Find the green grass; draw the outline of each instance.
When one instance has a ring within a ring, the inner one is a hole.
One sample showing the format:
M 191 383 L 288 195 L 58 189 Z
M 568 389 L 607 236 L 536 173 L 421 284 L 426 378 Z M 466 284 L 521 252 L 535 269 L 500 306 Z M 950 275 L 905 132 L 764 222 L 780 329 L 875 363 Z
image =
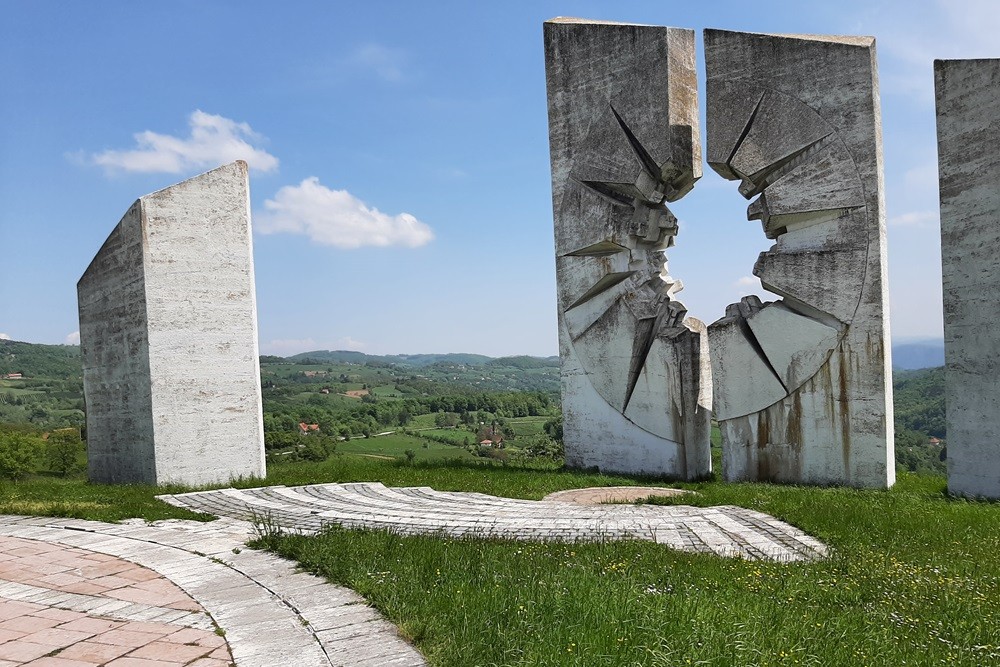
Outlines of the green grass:
M 429 428 L 435 426 L 436 413 L 426 413 L 424 414 L 414 415 L 411 420 L 407 425 L 407 428 L 415 429 L 420 428 Z
M 514 429 L 516 436 L 529 436 L 544 433 L 544 424 L 549 421 L 553 417 L 525 417 L 523 418 L 514 418 L 508 420 L 508 424 Z
M 45 391 L 41 389 L 30 389 L 19 385 L 17 381 L 0 381 L 0 391 L 1 391 L 12 396 L 24 396 L 45 394 Z
M 476 443 L 476 434 L 473 433 L 463 428 L 457 428 L 453 429 L 430 429 L 420 431 L 420 435 L 440 437 L 445 438 L 457 446 L 464 446 L 467 440 L 470 444 Z
M 652 543 L 537 544 L 467 538 L 403 537 L 379 531 L 333 531 L 315 538 L 287 537 L 270 539 L 265 545 L 361 593 L 411 637 L 434 665 L 857 665 L 1000 664 L 1000 504 L 946 498 L 943 478 L 903 474 L 891 492 L 711 482 L 680 485 L 699 491 L 700 495 L 652 501 L 658 504 L 734 504 L 773 514 L 826 541 L 834 550 L 829 560 L 802 564 L 757 563 L 675 552 Z M 239 486 L 380 480 L 390 486 L 422 486 L 537 499 L 552 491 L 576 487 L 642 483 L 648 480 L 564 471 L 553 465 L 519 466 L 477 461 L 388 461 L 341 453 L 321 463 L 272 464 L 267 480 L 244 480 Z M 18 483 L 0 483 L 0 511 L 111 520 L 133 516 L 198 518 L 152 499 L 165 488 L 90 485 L 81 480 L 39 477 Z
M 387 399 L 402 398 L 403 395 L 395 388 L 395 385 L 382 385 L 380 386 L 376 386 L 371 388 L 370 392 L 378 397 L 382 399 Z
M 550 492 L 572 488 L 638 483 L 630 478 L 561 470 L 553 464 L 507 465 L 483 459 L 435 457 L 422 449 L 414 449 L 417 453 L 415 463 L 409 464 L 398 458 L 387 460 L 347 453 L 339 453 L 322 462 L 277 463 L 269 465 L 267 479 L 248 479 L 235 482 L 234 486 L 245 488 L 271 484 L 298 485 L 327 482 L 380 481 L 389 486 L 430 486 L 440 490 L 467 490 L 519 498 L 538 499 Z M 205 520 L 209 518 L 176 508 L 155 499 L 158 494 L 182 492 L 192 490 L 184 487 L 156 487 L 145 485 L 105 485 L 88 483 L 82 473 L 63 478 L 47 475 L 37 475 L 18 482 L 0 481 L 0 514 L 20 514 L 69 517 L 113 522 L 135 517 L 151 520 L 181 518 Z M 392 435 L 379 438 L 353 440 L 337 444 L 341 452 L 346 445 L 378 442 Z M 439 444 L 443 452 L 462 452 L 457 448 Z M 425 441 L 418 439 L 418 447 Z
M 338 443 L 337 448 L 338 452 L 393 457 L 404 457 L 407 450 L 414 451 L 417 461 L 449 459 L 470 459 L 472 455 L 462 448 L 432 441 L 400 433 L 394 433 L 389 435 L 366 438 L 356 438 Z
M 300 462 L 270 466 L 266 482 L 270 484 L 298 485 L 325 482 L 381 481 L 388 486 L 429 486 L 442 491 L 472 491 L 508 497 L 538 500 L 550 493 L 560 490 L 593 486 L 635 485 L 645 482 L 629 477 L 563 470 L 556 465 L 545 463 L 508 465 L 484 459 L 456 460 L 421 460 L 419 453 L 416 462 L 411 465 L 399 460 L 390 461 L 347 455 L 337 455 L 323 462 L 313 463 Z
M 710 482 L 688 485 L 702 495 L 658 503 L 735 504 L 776 514 L 826 541 L 835 551 L 829 560 L 803 564 L 758 563 L 679 553 L 650 543 L 532 544 L 497 540 L 402 537 L 379 531 L 332 531 L 316 538 L 286 537 L 267 541 L 267 546 L 359 592 L 402 628 L 435 665 L 854 665 L 1000 664 L 1000 505 L 946 498 L 943 479 L 903 475 L 889 492 Z
M 152 521 L 171 518 L 207 520 L 211 517 L 173 507 L 154 498 L 158 494 L 186 491 L 185 487 L 157 487 L 146 485 L 108 485 L 90 484 L 80 475 L 65 478 L 50 476 L 37 476 L 17 482 L 0 480 L 0 514 L 30 515 L 66 517 L 114 522 L 128 518 L 139 517 Z

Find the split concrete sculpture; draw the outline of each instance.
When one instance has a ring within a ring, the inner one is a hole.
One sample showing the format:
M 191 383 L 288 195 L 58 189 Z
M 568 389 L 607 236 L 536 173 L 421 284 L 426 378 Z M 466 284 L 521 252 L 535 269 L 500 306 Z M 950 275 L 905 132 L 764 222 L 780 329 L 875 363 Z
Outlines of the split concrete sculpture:
M 80 331 L 87 413 L 88 464 L 90 479 L 95 482 L 205 485 L 265 473 L 256 311 L 246 162 L 239 161 L 138 199 L 113 231 L 78 283 Z
M 702 174 L 693 30 L 558 18 L 544 25 L 557 275 L 558 311 L 566 460 L 569 465 L 632 473 L 649 473 L 692 479 L 710 473 L 711 383 L 704 324 L 685 317 L 686 309 L 675 297 L 682 284 L 668 275 L 662 251 L 673 244 L 678 222 L 663 203 L 683 197 Z
M 893 428 L 888 324 L 881 135 L 874 38 L 752 34 L 706 29 L 707 109 L 707 161 L 724 178 L 740 181 L 739 192 L 748 199 L 757 197 L 748 209 L 748 219 L 759 220 L 774 245 L 760 256 L 754 269 L 764 288 L 783 299 L 763 304 L 754 296 L 728 307 L 725 317 L 708 327 L 714 385 L 714 409 L 723 437 L 723 477 L 728 480 L 757 480 L 886 488 L 894 483 Z
M 1000 288 L 1000 150 L 1000 59 L 980 60 L 940 60 L 935 62 L 945 342 L 948 488 L 954 494 L 1000 498 L 1000 357 L 1000 332 L 996 325 L 996 301 Z

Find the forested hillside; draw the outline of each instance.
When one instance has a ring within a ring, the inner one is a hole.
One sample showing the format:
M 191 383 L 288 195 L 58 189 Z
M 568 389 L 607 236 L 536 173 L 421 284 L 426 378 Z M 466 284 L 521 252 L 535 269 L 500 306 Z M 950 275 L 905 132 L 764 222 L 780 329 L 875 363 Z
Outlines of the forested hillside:
M 84 424 L 82 374 L 79 346 L 44 345 L 5 340 L 0 340 L 0 376 L 16 373 L 22 374 L 24 378 L 15 380 L 0 380 L 0 423 L 17 424 L 29 424 L 49 428 L 80 426 Z
M 937 443 L 933 439 L 947 440 L 944 389 L 944 367 L 894 372 L 894 407 L 896 431 L 895 443 L 897 464 L 914 471 L 945 473 L 945 442 Z
M 12 373 L 23 373 L 26 378 L 42 378 L 64 380 L 78 380 L 82 378 L 82 373 L 79 347 L 66 345 L 41 345 L 0 339 L 0 376 Z

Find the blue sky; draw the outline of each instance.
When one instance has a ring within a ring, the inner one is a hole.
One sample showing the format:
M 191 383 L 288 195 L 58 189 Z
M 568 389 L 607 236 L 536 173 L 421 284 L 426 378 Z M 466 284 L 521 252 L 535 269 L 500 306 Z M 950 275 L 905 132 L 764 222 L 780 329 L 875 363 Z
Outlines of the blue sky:
M 940 337 L 942 325 L 932 59 L 1000 56 L 1000 15 L 991 2 L 677 2 L 365 2 L 6 2 L 0 11 L 0 337 L 51 344 L 72 341 L 78 329 L 75 283 L 120 217 L 138 197 L 242 156 L 250 162 L 261 352 L 285 355 L 312 349 L 354 349 L 371 353 L 463 352 L 548 355 L 557 353 L 554 263 L 541 22 L 562 15 L 694 28 L 698 33 L 700 79 L 703 75 L 700 31 L 708 27 L 761 32 L 874 35 L 877 39 L 882 97 L 893 339 Z M 670 272 L 687 286 L 680 296 L 692 315 L 710 323 L 722 315 L 725 305 L 756 289 L 750 273 L 757 254 L 769 245 L 757 222 L 746 222 L 743 197 L 709 168 L 692 193 L 670 207 L 681 220 L 681 233 L 669 255 Z

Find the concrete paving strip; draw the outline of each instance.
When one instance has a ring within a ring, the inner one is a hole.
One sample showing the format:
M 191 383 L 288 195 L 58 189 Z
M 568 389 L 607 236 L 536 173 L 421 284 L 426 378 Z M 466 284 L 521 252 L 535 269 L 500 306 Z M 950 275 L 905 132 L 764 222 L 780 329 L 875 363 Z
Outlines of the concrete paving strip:
M 534 501 L 501 498 L 478 493 L 439 492 L 426 487 L 390 488 L 376 482 L 245 489 L 225 489 L 159 496 L 162 500 L 186 509 L 244 520 L 263 517 L 286 530 L 313 533 L 332 523 L 351 528 L 387 529 L 400 534 L 472 535 L 530 540 L 599 541 L 610 539 L 648 539 L 679 550 L 755 560 L 799 561 L 823 558 L 828 554 L 827 547 L 795 527 L 758 512 L 734 506 L 704 507 L 612 504 L 592 505 L 552 500 Z M 576 493 L 591 498 L 607 498 L 609 491 L 590 488 Z M 644 498 L 650 494 L 647 489 L 640 491 Z M 618 488 L 609 493 L 623 493 Z
M 233 661 L 239 667 L 272 667 L 278 665 L 326 666 L 363 664 L 424 665 L 423 657 L 387 622 L 357 594 L 309 574 L 296 571 L 294 563 L 268 553 L 244 547 L 253 532 L 248 523 L 226 518 L 214 522 L 166 521 L 150 524 L 140 521 L 113 524 L 69 519 L 1 516 L 0 535 L 71 547 L 121 558 L 163 575 L 197 602 L 224 633 Z M 94 607 L 86 594 L 38 591 L 25 582 L 0 582 L 0 599 L 38 599 L 37 603 L 67 610 L 89 608 L 88 613 L 143 615 L 152 612 L 126 600 L 109 600 L 102 606 Z M 336 629 L 347 624 L 358 628 L 356 635 L 338 636 Z M 184 610 L 163 610 L 162 614 L 179 611 L 171 621 L 174 625 L 186 619 Z

